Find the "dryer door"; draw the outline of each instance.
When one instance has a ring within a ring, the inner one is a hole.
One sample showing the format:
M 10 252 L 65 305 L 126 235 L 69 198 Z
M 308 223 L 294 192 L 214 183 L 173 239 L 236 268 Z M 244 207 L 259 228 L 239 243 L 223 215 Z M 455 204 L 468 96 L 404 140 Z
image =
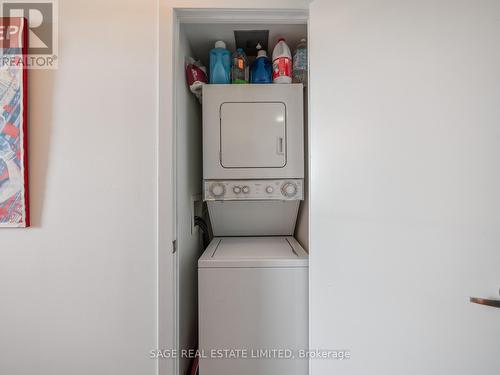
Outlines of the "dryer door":
M 221 129 L 220 136 L 220 163 L 223 168 L 285 168 L 287 158 L 286 129 L 286 105 L 281 102 L 223 102 L 220 108 L 220 125 Z

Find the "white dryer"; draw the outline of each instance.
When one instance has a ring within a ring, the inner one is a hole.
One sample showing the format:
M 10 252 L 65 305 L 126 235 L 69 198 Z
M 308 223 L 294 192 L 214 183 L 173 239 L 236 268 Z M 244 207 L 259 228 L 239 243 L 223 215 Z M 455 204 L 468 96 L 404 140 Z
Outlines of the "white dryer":
M 206 358 L 200 359 L 200 375 L 236 374 L 241 375 L 274 375 L 278 374 L 297 375 L 308 375 L 308 359 L 300 359 L 300 351 L 308 348 L 308 255 L 293 237 L 226 237 L 214 238 L 198 262 L 199 304 L 199 345 Z M 223 351 L 231 348 L 233 352 Z
M 205 180 L 250 179 L 303 179 L 304 172 L 303 85 L 299 84 L 280 85 L 276 84 L 257 84 L 253 85 L 203 85 L 203 176 Z
M 304 156 L 303 91 L 302 84 L 279 85 L 204 85 L 203 90 L 203 155 L 204 199 L 208 204 L 214 236 L 259 235 L 293 235 L 300 201 L 303 200 Z

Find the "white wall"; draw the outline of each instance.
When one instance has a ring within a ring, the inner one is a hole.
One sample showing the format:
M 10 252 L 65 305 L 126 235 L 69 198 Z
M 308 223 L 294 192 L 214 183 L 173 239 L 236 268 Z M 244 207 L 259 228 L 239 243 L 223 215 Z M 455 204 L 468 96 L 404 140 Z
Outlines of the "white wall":
M 202 139 L 201 105 L 196 98 L 190 91 L 186 83 L 184 72 L 185 58 L 194 55 L 181 25 L 179 49 L 176 61 L 178 73 L 177 77 L 176 106 L 177 110 L 176 119 L 176 219 L 178 286 L 178 312 L 179 346 L 181 350 L 198 349 L 198 289 L 197 262 L 203 250 L 198 227 L 193 228 L 193 199 L 201 200 L 202 180 Z M 180 358 L 179 369 L 179 375 L 187 372 L 192 361 L 188 358 Z
M 311 106 L 311 240 L 310 247 L 312 348 L 351 349 L 352 360 L 344 361 L 314 360 L 312 375 L 334 374 L 441 375 L 496 374 L 500 365 L 500 310 L 468 303 L 470 295 L 498 298 L 500 282 L 500 178 L 497 170 L 500 157 L 500 21 L 500 2 L 487 0 L 473 1 L 314 0 L 310 8 Z
M 309 249 L 309 180 L 309 141 L 308 110 L 308 89 L 304 89 L 304 146 L 305 164 L 304 177 L 305 175 L 304 184 L 304 200 L 300 203 L 295 232 L 295 237 L 307 252 Z
M 116 0 L 59 0 L 60 42 L 59 69 L 55 71 L 30 71 L 30 161 L 32 229 L 0 230 L 0 373 L 12 375 L 103 374 L 155 374 L 156 362 L 148 358 L 149 349 L 156 348 L 157 333 L 156 166 L 155 154 L 157 101 L 156 76 L 157 54 L 156 1 Z

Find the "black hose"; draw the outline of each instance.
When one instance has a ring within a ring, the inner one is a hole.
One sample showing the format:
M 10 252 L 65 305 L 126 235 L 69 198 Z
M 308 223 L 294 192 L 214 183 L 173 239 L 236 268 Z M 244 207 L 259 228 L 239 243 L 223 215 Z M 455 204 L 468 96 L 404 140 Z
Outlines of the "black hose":
M 194 216 L 194 224 L 199 227 L 202 233 L 203 248 L 206 249 L 208 246 L 211 240 L 212 235 L 211 235 L 209 227 L 204 219 L 198 216 Z

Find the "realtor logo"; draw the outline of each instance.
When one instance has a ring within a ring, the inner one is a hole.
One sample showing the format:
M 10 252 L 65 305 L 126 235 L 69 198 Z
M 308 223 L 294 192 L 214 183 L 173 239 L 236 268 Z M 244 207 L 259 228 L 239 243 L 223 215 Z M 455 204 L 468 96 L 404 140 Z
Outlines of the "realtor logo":
M 57 0 L 32 0 L 28 2 L 13 0 L 0 0 L 1 5 L 2 17 L 18 17 L 25 18 L 28 22 L 28 55 L 29 59 L 26 59 L 29 68 L 56 68 L 57 62 Z

